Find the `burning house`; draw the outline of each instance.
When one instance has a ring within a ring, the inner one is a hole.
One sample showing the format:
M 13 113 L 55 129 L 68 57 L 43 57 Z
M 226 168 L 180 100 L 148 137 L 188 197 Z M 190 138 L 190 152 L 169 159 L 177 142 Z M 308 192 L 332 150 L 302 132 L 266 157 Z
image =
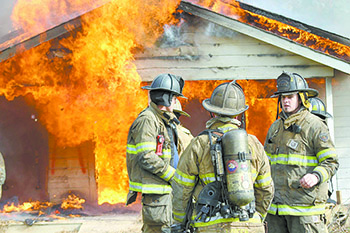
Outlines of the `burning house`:
M 276 117 L 276 99 L 269 98 L 275 90 L 277 76 L 284 70 L 298 73 L 307 78 L 310 86 L 319 90 L 320 94 L 333 118 L 327 121 L 336 145 L 341 165 L 334 183 L 334 189 L 343 191 L 344 198 L 348 198 L 347 155 L 350 151 L 348 143 L 350 136 L 350 113 L 348 108 L 350 80 L 350 42 L 346 38 L 237 2 L 212 1 L 207 5 L 202 1 L 167 1 L 162 3 L 150 1 L 100 1 L 86 9 L 83 1 L 76 5 L 54 5 L 66 15 L 58 21 L 50 19 L 51 24 L 40 24 L 47 19 L 38 17 L 42 12 L 35 11 L 37 6 L 27 6 L 24 1 L 18 1 L 12 19 L 16 19 L 22 28 L 0 37 L 0 150 L 4 156 L 8 176 L 3 187 L 3 202 L 16 198 L 21 202 L 32 200 L 58 202 L 72 193 L 84 199 L 89 203 L 102 204 L 124 203 L 128 189 L 128 181 L 125 162 L 126 139 L 130 124 L 147 104 L 147 93 L 140 89 L 160 73 L 167 72 L 182 76 L 186 80 L 184 95 L 189 98 L 182 102 L 184 109 L 193 117 L 180 120 L 195 134 L 200 132 L 209 116 L 200 103 L 220 83 L 234 79 L 243 86 L 250 107 L 247 113 L 245 126 L 248 132 L 256 135 L 262 144 L 269 127 Z M 23 15 L 22 7 L 33 7 L 31 14 Z M 51 3 L 56 1 L 43 0 L 42 3 Z M 67 12 L 68 7 L 77 11 Z

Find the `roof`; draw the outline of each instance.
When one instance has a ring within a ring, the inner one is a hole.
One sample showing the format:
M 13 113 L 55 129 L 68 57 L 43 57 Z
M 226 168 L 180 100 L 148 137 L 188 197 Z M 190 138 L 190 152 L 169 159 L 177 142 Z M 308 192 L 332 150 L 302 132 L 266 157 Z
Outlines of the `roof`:
M 350 40 L 340 36 L 302 23 L 291 19 L 244 4 L 240 2 L 240 6 L 244 11 L 246 8 L 246 15 L 238 17 L 242 20 L 235 19 L 235 16 L 230 16 L 215 12 L 213 10 L 185 1 L 181 1 L 180 8 L 186 12 L 205 19 L 222 26 L 246 35 L 273 45 L 280 48 L 307 58 L 314 61 L 341 71 L 350 74 L 350 58 L 347 53 L 338 54 L 329 47 L 329 44 L 321 43 L 316 46 L 313 44 L 302 44 L 290 38 L 286 34 L 279 31 L 270 31 L 266 29 L 266 25 L 259 25 L 255 19 L 249 22 L 249 17 L 256 17 L 254 14 L 267 17 L 282 23 L 287 23 L 289 25 L 308 33 L 311 36 L 315 35 L 324 38 L 325 41 L 336 46 L 336 49 L 341 48 L 347 49 L 350 56 L 350 48 L 347 46 L 350 45 Z
M 28 32 L 20 28 L 11 27 L 10 25 L 12 24 L 10 15 L 1 18 L 6 26 L 4 30 L 0 30 L 0 63 L 16 54 L 37 46 L 43 43 L 59 37 L 71 31 L 81 28 L 81 16 L 101 7 L 111 0 L 95 0 L 92 4 L 88 5 L 88 4 L 81 6 L 81 9 L 77 9 L 72 6 L 71 10 L 67 9 L 67 12 L 56 12 L 52 10 L 49 15 L 45 18 L 47 22 L 44 23 L 39 27 L 41 30 L 34 32 Z M 6 9 L 2 11 L 12 11 L 15 4 L 12 0 L 2 0 Z M 78 5 L 82 3 L 77 3 Z
M 238 32 L 273 45 L 335 69 L 350 74 L 350 40 L 349 39 L 297 21 L 239 2 L 239 7 L 245 11 L 245 15 L 238 17 L 226 15 L 216 12 L 212 10 L 192 3 L 188 1 L 182 0 L 179 8 L 186 12 L 205 19 L 217 24 Z M 34 47 L 42 43 L 59 37 L 72 30 L 76 30 L 81 27 L 81 17 L 80 15 L 36 35 L 19 42 L 11 43 L 12 39 L 19 35 L 21 31 L 14 31 L 0 38 L 0 62 L 1 62 L 23 51 Z M 329 43 L 332 43 L 336 46 L 331 48 L 327 43 L 316 44 L 311 42 L 303 44 L 284 33 L 277 30 L 273 31 L 268 31 L 266 25 L 260 24 L 256 19 L 257 16 L 265 17 L 301 30 L 311 35 L 321 37 Z M 340 54 L 339 51 L 334 51 L 334 48 L 342 48 L 348 51 L 349 53 Z M 238 7 L 233 5 L 230 7 Z

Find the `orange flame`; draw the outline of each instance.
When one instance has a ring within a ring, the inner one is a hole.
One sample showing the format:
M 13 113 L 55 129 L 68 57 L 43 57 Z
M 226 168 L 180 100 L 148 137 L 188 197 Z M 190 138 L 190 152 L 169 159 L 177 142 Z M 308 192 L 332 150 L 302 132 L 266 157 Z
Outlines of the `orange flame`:
M 11 100 L 19 96 L 25 96 L 34 100 L 35 105 L 39 110 L 39 119 L 46 127 L 49 132 L 56 137 L 57 146 L 75 146 L 89 140 L 93 141 L 95 145 L 96 177 L 98 185 L 98 204 L 108 202 L 112 204 L 126 201 L 128 183 L 125 160 L 127 132 L 131 123 L 137 115 L 147 104 L 147 93 L 140 89 L 141 79 L 136 70 L 133 60 L 132 50 L 152 45 L 162 33 L 164 24 L 177 22 L 172 16 L 180 0 L 157 1 L 153 0 L 144 1 L 114 0 L 103 6 L 82 16 L 82 28 L 76 31 L 71 35 L 59 41 L 55 40 L 26 51 L 0 64 L 0 94 Z M 47 10 L 63 1 L 43 0 L 36 2 L 28 8 L 27 1 L 18 1 L 13 19 L 19 19 L 18 24 L 30 30 L 34 30 L 38 22 L 33 19 L 41 17 L 39 21 L 45 21 L 45 14 L 41 12 L 41 8 Z M 94 1 L 89 0 L 73 1 L 66 0 L 75 7 L 94 6 Z
M 246 116 L 246 129 L 248 133 L 255 135 L 259 139 L 261 143 L 264 143 L 268 129 L 275 119 L 277 107 L 277 98 L 268 98 L 273 94 L 270 92 L 276 89 L 276 80 L 262 80 L 258 81 L 252 80 L 237 80 L 237 82 L 243 89 L 246 99 L 246 103 L 249 107 L 245 114 Z M 205 99 L 209 98 L 213 90 L 222 83 L 233 81 L 231 80 L 208 80 L 204 81 L 186 81 L 184 89 L 184 95 L 189 99 L 181 100 L 184 110 L 190 101 L 197 100 L 201 103 Z M 204 130 L 205 125 L 201 125 L 201 130 Z
M 239 21 L 265 30 L 286 38 L 295 42 L 330 55 L 349 61 L 350 61 L 350 47 L 345 45 L 320 36 L 315 35 L 303 30 L 297 28 L 266 17 L 261 15 L 256 14 L 240 8 L 239 2 L 232 0 L 189 0 L 189 2 L 202 6 L 213 11 L 233 18 Z
M 65 210 L 68 209 L 83 209 L 85 208 L 81 205 L 85 203 L 85 200 L 73 194 L 69 194 L 71 195 L 68 195 L 67 199 L 63 200 L 62 205 L 61 203 L 61 208 Z
M 46 209 L 53 206 L 53 204 L 49 202 L 42 202 L 37 201 L 33 202 L 24 202 L 23 204 L 15 205 L 14 203 L 8 204 L 6 204 L 0 212 L 2 213 L 19 212 L 26 211 L 30 211 L 41 210 Z

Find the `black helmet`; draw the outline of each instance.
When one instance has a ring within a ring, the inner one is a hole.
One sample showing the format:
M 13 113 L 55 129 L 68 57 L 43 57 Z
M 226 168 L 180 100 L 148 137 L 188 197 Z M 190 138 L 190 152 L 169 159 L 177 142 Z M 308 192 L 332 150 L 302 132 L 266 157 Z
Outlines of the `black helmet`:
M 308 85 L 305 79 L 298 74 L 296 73 L 283 72 L 277 79 L 277 90 L 272 97 L 276 97 L 280 95 L 289 94 L 293 93 L 306 92 L 307 93 L 309 98 L 315 97 L 318 96 L 318 91 L 314 89 L 308 87 Z
M 150 90 L 158 90 L 169 91 L 173 93 L 178 96 L 183 97 L 182 91 L 184 86 L 184 81 L 182 77 L 171 74 L 160 74 L 155 78 L 150 86 L 146 86 L 142 87 L 143 89 Z
M 322 119 L 331 118 L 332 116 L 326 110 L 325 104 L 324 104 L 322 100 L 316 97 L 315 98 L 311 98 L 309 99 L 311 104 L 310 110 L 311 112 L 312 113 L 322 118 Z
M 242 113 L 248 109 L 248 107 L 245 103 L 245 97 L 242 88 L 233 81 L 231 82 L 223 83 L 216 87 L 213 92 L 210 99 L 205 99 L 202 103 L 203 106 L 207 111 L 221 115 L 230 116 L 234 116 L 238 115 Z

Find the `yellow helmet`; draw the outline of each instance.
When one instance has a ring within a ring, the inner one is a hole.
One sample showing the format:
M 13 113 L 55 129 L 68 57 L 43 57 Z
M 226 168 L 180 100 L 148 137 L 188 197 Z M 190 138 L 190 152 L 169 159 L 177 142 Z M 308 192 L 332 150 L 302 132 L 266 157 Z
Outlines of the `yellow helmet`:
M 182 110 L 182 107 L 180 102 L 177 98 L 176 101 L 176 102 L 174 106 L 173 111 L 175 113 L 180 113 L 178 114 L 183 115 L 189 117 L 191 116 L 186 112 Z

